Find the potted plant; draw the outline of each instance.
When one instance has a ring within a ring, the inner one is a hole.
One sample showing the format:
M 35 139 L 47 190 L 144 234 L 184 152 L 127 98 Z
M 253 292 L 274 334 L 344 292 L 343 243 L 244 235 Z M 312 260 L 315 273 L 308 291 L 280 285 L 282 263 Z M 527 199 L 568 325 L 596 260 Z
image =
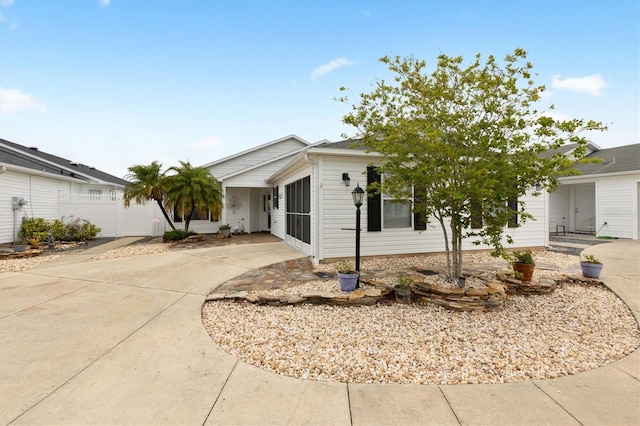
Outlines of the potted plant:
M 355 290 L 358 280 L 359 276 L 358 272 L 353 270 L 353 265 L 347 261 L 343 261 L 336 266 L 337 274 L 341 291 L 349 292 Z
M 413 284 L 413 278 L 410 276 L 400 276 L 396 278 L 397 283 L 394 289 L 395 298 L 396 302 L 406 304 L 410 304 L 412 300 L 412 295 L 411 284 Z
M 13 243 L 12 247 L 15 253 L 16 252 L 24 252 L 28 249 L 29 245 L 22 237 L 18 237 Z
M 521 281 L 530 281 L 532 280 L 535 267 L 535 264 L 532 253 L 531 251 L 516 251 L 512 253 L 512 266 L 515 272 Z
M 224 224 L 219 226 L 219 233 L 225 238 L 229 238 L 230 236 L 231 230 L 231 226 L 228 224 Z
M 585 260 L 580 262 L 583 275 L 588 278 L 599 278 L 603 265 L 594 255 L 585 255 Z

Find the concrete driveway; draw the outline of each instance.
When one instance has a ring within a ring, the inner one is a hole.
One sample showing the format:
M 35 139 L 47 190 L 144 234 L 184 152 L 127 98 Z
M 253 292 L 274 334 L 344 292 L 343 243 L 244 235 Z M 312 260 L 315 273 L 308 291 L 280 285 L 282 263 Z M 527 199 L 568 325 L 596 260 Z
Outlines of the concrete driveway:
M 640 356 L 638 351 L 617 363 L 574 376 L 554 380 L 495 385 L 431 386 L 391 385 L 364 385 L 307 381 L 276 375 L 237 361 L 212 343 L 201 322 L 201 307 L 206 293 L 230 278 L 265 265 L 299 257 L 300 253 L 279 242 L 178 251 L 95 262 L 86 261 L 97 252 L 128 241 L 124 239 L 103 246 L 77 253 L 24 272 L 0 274 L 0 424 L 468 424 L 640 424 Z M 620 263 L 621 273 L 607 277 L 638 317 L 638 272 L 634 277 L 625 265 L 638 258 L 638 243 L 607 251 L 598 256 Z

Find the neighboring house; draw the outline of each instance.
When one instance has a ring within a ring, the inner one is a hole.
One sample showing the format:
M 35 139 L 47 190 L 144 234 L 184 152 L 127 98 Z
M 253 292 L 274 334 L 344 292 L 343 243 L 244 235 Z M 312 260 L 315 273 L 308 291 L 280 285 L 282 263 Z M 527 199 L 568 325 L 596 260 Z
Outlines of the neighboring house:
M 640 144 L 636 144 L 605 149 L 600 149 L 596 144 L 588 144 L 586 159 L 600 159 L 599 163 L 581 163 L 577 165 L 580 175 L 560 177 L 560 185 L 549 197 L 550 208 L 549 213 L 550 233 L 576 233 L 621 238 L 638 239 L 640 231 L 640 218 L 638 213 L 640 209 Z M 570 157 L 577 145 L 573 144 L 562 147 L 554 152 L 560 152 Z
M 39 150 L 35 147 L 27 147 L 0 138 L 0 243 L 13 242 L 21 224 L 23 217 L 41 217 L 49 220 L 67 218 L 72 216 L 86 219 L 102 228 L 101 236 L 116 236 L 137 234 L 150 235 L 152 231 L 150 219 L 155 214 L 148 208 L 134 208 L 129 212 L 123 213 L 122 190 L 126 181 L 86 165 L 80 164 Z M 137 232 L 131 227 L 134 222 L 145 224 Z M 141 216 L 137 221 L 130 220 L 132 216 Z
M 224 207 L 221 219 L 208 217 L 192 221 L 190 228 L 198 232 L 216 232 L 220 224 L 229 224 L 235 228 L 240 222 L 246 232 L 269 232 L 282 239 L 288 244 L 318 261 L 331 258 L 352 257 L 355 251 L 355 212 L 351 192 L 358 183 L 365 189 L 372 180 L 381 178 L 367 168 L 370 164 L 381 160 L 379 155 L 350 147 L 352 141 L 329 142 L 322 141 L 312 145 L 293 134 L 229 157 L 204 165 L 221 182 L 224 192 Z M 362 209 L 361 255 L 366 256 L 419 253 L 444 251 L 444 243 L 440 228 L 436 223 L 425 224 L 412 214 L 410 204 L 394 203 L 383 195 L 367 199 Z M 526 197 L 527 208 L 538 220 L 528 222 L 521 227 L 505 229 L 515 240 L 513 247 L 543 247 L 548 245 L 547 225 L 545 218 L 547 198 L 543 197 Z M 471 240 L 465 242 L 465 249 L 484 248 L 472 245 Z M 343 179 L 345 173 L 350 179 L 348 186 Z

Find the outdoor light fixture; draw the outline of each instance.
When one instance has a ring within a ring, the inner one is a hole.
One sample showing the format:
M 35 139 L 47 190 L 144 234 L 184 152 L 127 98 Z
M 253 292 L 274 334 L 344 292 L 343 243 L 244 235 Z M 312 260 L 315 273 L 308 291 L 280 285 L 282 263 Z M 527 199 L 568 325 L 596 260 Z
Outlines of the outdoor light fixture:
M 358 280 L 356 284 L 356 288 L 360 288 L 360 224 L 361 213 L 360 209 L 363 203 L 365 192 L 359 185 L 357 182 L 357 185 L 351 193 L 352 193 L 353 202 L 356 208 L 356 240 L 355 251 L 356 249 L 355 258 L 355 269 L 358 274 Z
M 342 174 L 342 179 L 346 187 L 348 187 L 350 184 L 350 178 L 347 172 L 346 172 Z
M 362 206 L 364 198 L 365 192 L 359 185 L 359 182 L 352 192 L 353 202 L 357 209 L 358 209 Z
M 535 188 L 536 192 L 540 192 L 542 188 L 542 184 L 539 182 L 538 181 L 535 185 Z

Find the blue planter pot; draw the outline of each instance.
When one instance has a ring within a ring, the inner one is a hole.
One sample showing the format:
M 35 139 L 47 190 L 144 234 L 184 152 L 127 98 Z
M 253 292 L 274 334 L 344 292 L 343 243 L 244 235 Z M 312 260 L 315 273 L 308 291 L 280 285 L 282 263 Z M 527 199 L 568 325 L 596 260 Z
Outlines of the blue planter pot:
M 602 269 L 604 264 L 596 263 L 590 263 L 581 261 L 581 267 L 583 275 L 588 278 L 599 278 Z
M 347 274 L 338 272 L 337 274 L 339 281 L 340 286 L 340 290 L 346 292 L 350 292 L 355 290 L 359 275 L 359 274 L 355 273 L 351 273 Z

